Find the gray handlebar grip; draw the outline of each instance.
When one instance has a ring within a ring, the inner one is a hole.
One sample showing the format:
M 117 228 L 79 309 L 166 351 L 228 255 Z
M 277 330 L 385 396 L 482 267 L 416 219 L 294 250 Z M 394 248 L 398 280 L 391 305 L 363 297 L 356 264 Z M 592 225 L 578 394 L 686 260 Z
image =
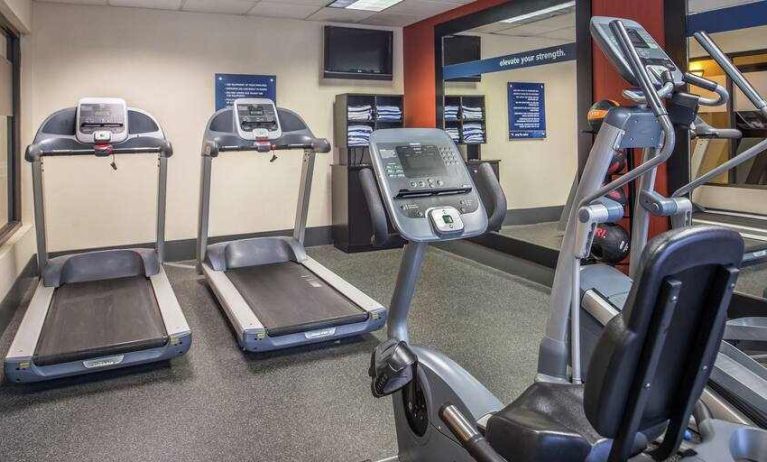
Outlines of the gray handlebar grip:
M 490 204 L 485 204 L 485 208 L 491 211 L 488 220 L 487 231 L 496 231 L 501 228 L 506 217 L 507 207 L 507 199 L 490 164 L 488 163 L 481 163 L 478 168 L 477 180 L 490 194 Z
M 330 152 L 331 148 L 330 142 L 326 139 L 322 138 L 317 138 L 312 141 L 312 149 L 317 153 L 326 153 Z
M 358 174 L 364 196 L 366 200 L 370 214 L 371 223 L 373 230 L 372 245 L 379 247 L 383 247 L 392 240 L 392 236 L 388 233 L 388 222 L 385 210 L 382 202 L 374 175 L 370 168 L 363 168 Z

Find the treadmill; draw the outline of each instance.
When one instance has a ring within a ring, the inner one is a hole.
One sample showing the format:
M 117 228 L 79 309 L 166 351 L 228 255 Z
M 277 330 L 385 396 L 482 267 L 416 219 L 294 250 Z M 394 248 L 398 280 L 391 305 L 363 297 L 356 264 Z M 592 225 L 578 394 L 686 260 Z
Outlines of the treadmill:
M 245 351 L 264 352 L 358 335 L 379 329 L 385 325 L 387 311 L 383 306 L 308 256 L 303 246 L 316 152 L 330 152 L 330 142 L 315 137 L 299 115 L 286 109 L 279 108 L 269 99 L 237 99 L 232 106 L 218 111 L 209 120 L 203 141 L 197 256 L 198 271 L 204 275 L 232 325 L 239 345 Z M 212 161 L 221 153 L 243 151 L 262 153 L 295 149 L 304 151 L 298 203 L 293 237 L 274 236 L 244 239 L 208 244 L 208 234 Z
M 113 98 L 84 98 L 74 107 L 55 112 L 44 121 L 25 157 L 32 165 L 38 267 L 40 271 L 40 280 L 5 360 L 5 375 L 11 382 L 34 382 L 171 359 L 185 354 L 191 346 L 191 332 L 162 266 L 164 239 L 167 162 L 173 150 L 155 119 L 140 109 L 128 108 L 124 100 Z M 43 158 L 50 156 L 90 156 L 137 155 L 146 153 L 157 154 L 159 159 L 156 248 L 152 249 L 141 248 L 91 251 L 49 258 L 46 240 L 43 185 Z

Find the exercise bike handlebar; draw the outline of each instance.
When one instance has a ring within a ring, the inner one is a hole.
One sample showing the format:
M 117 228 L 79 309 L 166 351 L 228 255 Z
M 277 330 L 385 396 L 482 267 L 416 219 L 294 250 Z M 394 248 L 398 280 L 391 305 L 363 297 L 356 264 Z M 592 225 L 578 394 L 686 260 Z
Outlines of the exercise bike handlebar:
M 733 81 L 733 82 L 746 96 L 763 116 L 767 117 L 767 102 L 751 84 L 726 55 L 710 37 L 706 32 L 699 31 L 694 34 L 695 38 L 706 51 L 717 63 Z
M 366 200 L 370 213 L 371 223 L 373 230 L 373 235 L 370 242 L 377 247 L 383 247 L 394 240 L 395 236 L 389 233 L 388 222 L 385 210 L 379 192 L 373 172 L 370 168 L 365 168 L 360 170 L 358 174 L 362 190 Z
M 610 28 L 617 40 L 622 50 L 628 59 L 629 64 L 638 80 L 648 106 L 655 115 L 664 133 L 663 143 L 659 153 L 647 161 L 633 169 L 624 175 L 609 183 L 585 198 L 578 204 L 578 208 L 582 207 L 614 190 L 618 189 L 655 169 L 669 159 L 673 152 L 676 140 L 673 125 L 657 91 L 646 69 L 643 65 L 636 49 L 630 39 L 623 23 L 619 20 L 610 22 Z
M 507 202 L 506 197 L 490 164 L 485 162 L 479 165 L 475 181 L 483 185 L 489 191 L 490 195 L 489 200 L 491 204 L 484 204 L 486 208 L 492 207 L 492 211 L 488 218 L 487 231 L 498 231 L 503 225 L 507 211 Z
M 441 418 L 461 444 L 477 462 L 507 462 L 507 460 L 495 451 L 490 444 L 469 420 L 460 411 L 455 405 L 449 404 L 442 407 L 439 413 Z

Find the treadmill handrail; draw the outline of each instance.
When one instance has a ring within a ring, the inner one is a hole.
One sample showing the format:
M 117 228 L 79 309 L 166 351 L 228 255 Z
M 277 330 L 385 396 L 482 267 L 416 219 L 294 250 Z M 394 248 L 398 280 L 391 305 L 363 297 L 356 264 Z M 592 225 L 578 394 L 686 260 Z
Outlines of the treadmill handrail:
M 324 138 L 313 138 L 310 143 L 296 143 L 274 144 L 269 141 L 264 141 L 264 143 L 270 143 L 270 151 L 285 150 L 308 150 L 317 153 L 328 153 L 331 149 L 330 142 Z M 221 152 L 237 152 L 258 151 L 257 141 L 249 145 L 222 145 L 216 140 L 209 139 L 204 141 L 202 155 L 214 158 L 218 156 Z
M 44 143 L 36 143 L 28 146 L 25 155 L 25 159 L 31 163 L 43 157 L 70 156 L 83 156 L 96 155 L 96 150 L 83 144 L 84 149 L 47 149 Z M 173 154 L 173 149 L 172 144 L 168 141 L 154 138 L 158 144 L 157 146 L 137 147 L 122 147 L 116 146 L 111 150 L 109 155 L 145 154 L 158 153 L 161 157 L 170 158 Z

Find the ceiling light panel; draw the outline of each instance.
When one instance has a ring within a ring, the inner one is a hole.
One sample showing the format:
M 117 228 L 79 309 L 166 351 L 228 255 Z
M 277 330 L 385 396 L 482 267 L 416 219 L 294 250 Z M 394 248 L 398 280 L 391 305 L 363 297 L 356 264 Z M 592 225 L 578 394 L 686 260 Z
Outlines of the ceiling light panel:
M 575 1 L 568 2 L 520 15 L 501 21 L 508 24 L 517 24 L 526 23 L 539 20 L 545 18 L 568 13 L 574 9 L 575 5 Z
M 327 5 L 330 7 L 379 12 L 389 8 L 403 1 L 404 0 L 337 0 Z

